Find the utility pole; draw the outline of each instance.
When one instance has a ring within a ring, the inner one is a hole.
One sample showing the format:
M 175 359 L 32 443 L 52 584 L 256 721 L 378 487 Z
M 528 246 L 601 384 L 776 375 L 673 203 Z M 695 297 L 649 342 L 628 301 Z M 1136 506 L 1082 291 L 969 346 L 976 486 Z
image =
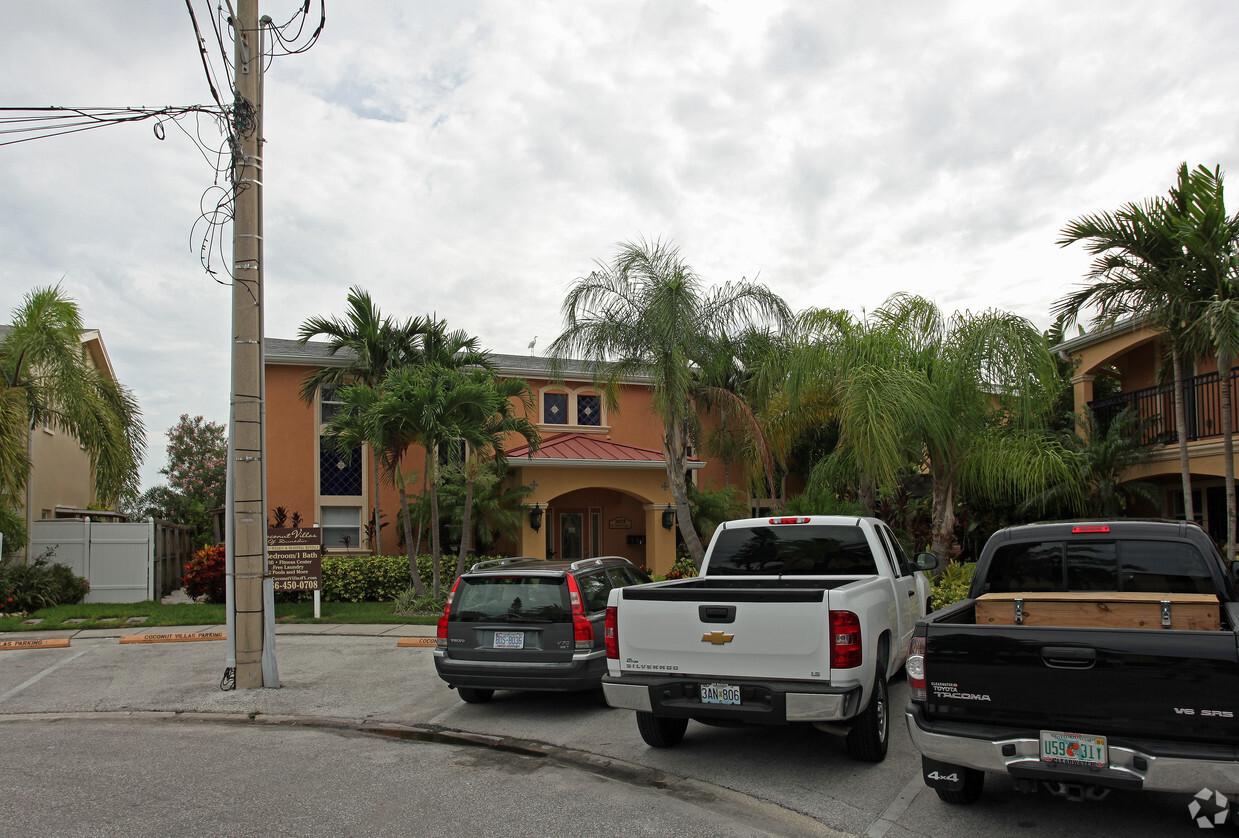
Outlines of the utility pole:
M 233 144 L 234 232 L 232 277 L 232 386 L 230 406 L 226 529 L 229 667 L 234 667 L 236 688 L 279 687 L 274 654 L 273 592 L 270 580 L 265 580 L 267 565 L 265 457 L 265 417 L 262 213 L 263 35 L 258 14 L 258 0 L 239 0 L 231 20 L 235 41 L 235 99 L 232 124 Z

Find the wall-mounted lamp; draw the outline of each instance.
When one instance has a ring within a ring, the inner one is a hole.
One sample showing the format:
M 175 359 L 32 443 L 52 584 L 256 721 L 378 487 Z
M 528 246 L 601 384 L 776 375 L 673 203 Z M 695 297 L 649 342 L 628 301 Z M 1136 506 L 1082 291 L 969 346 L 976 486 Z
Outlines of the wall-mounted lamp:
M 539 531 L 542 524 L 543 516 L 544 512 L 536 502 L 534 509 L 529 512 L 529 522 L 531 527 L 535 532 Z
M 675 523 L 675 512 L 669 503 L 662 514 L 662 520 L 661 522 L 664 529 L 671 530 Z

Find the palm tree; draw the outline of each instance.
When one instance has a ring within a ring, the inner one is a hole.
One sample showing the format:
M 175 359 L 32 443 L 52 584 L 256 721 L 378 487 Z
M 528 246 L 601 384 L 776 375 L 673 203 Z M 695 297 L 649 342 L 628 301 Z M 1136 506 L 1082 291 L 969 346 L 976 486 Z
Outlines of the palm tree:
M 725 336 L 743 328 L 771 323 L 780 328 L 791 316 L 784 301 L 764 286 L 744 280 L 708 290 L 672 244 L 642 241 L 621 243 L 613 260 L 573 283 L 563 304 L 565 329 L 548 347 L 553 373 L 557 376 L 559 359 L 577 357 L 593 365 L 596 386 L 613 409 L 616 404 L 615 390 L 624 381 L 640 378 L 649 380 L 653 389 L 652 410 L 663 422 L 662 446 L 670 489 L 675 500 L 679 528 L 693 561 L 700 568 L 704 551 L 692 521 L 686 486 L 687 449 L 698 428 L 699 409 L 703 393 L 696 373 L 711 350 Z
M 1069 442 L 1069 450 L 1073 451 L 1074 482 L 1057 483 L 1033 495 L 1020 506 L 1021 511 L 1038 515 L 1061 514 L 1097 517 L 1120 517 L 1128 513 L 1133 503 L 1140 502 L 1156 507 L 1160 504 L 1160 493 L 1154 484 L 1142 481 L 1124 482 L 1123 478 L 1133 467 L 1149 461 L 1152 455 L 1151 450 L 1141 442 L 1142 433 L 1153 417 L 1143 418 L 1130 409 L 1122 410 L 1102 426 L 1091 411 L 1086 408 Z
M 485 461 L 490 461 L 499 468 L 506 468 L 505 442 L 512 434 L 523 438 L 528 444 L 530 457 L 538 449 L 541 440 L 539 432 L 527 416 L 536 410 L 533 393 L 528 383 L 522 379 L 510 378 L 498 378 L 486 370 L 475 370 L 471 379 L 490 387 L 491 407 L 478 426 L 465 429 L 468 448 L 462 468 L 464 487 L 460 542 L 456 568 L 457 577 L 463 573 L 467 555 L 472 548 L 474 485 Z M 516 415 L 514 400 L 524 407 L 525 416 Z
M 383 315 L 368 293 L 357 286 L 351 286 L 347 297 L 348 311 L 344 317 L 313 317 L 302 323 L 297 338 L 302 345 L 319 336 L 328 337 L 328 354 L 334 357 L 343 353 L 348 360 L 343 365 L 318 367 L 303 378 L 300 395 L 304 403 L 312 405 L 317 394 L 324 385 L 339 387 L 356 382 L 374 391 L 388 371 L 408 363 L 415 350 L 415 341 L 425 333 L 429 321 L 409 319 L 401 323 Z M 377 555 L 379 548 L 380 516 L 378 450 L 372 440 L 358 439 L 357 444 L 369 444 L 376 466 L 373 470 L 374 514 L 372 525 L 376 536 L 371 548 Z
M 850 478 L 859 484 L 862 501 L 871 512 L 878 488 L 892 487 L 913 463 L 929 475 L 932 488 L 932 551 L 942 559 L 953 552 L 956 496 L 961 491 L 982 491 L 995 496 L 1019 497 L 1067 474 L 1067 461 L 1061 448 L 1046 440 L 1039 427 L 1057 385 L 1053 360 L 1039 334 L 1028 321 L 1000 311 L 956 314 L 948 319 L 930 300 L 898 293 L 866 319 L 858 322 L 828 311 L 819 319 L 827 325 L 821 345 L 809 344 L 796 354 L 789 368 L 789 406 L 794 410 L 798 399 L 807 395 L 829 405 L 840 434 L 837 446 L 817 469 L 839 481 Z
M 1075 220 L 1061 230 L 1060 247 L 1083 241 L 1087 251 L 1096 257 L 1088 273 L 1091 283 L 1057 301 L 1052 311 L 1063 325 L 1077 321 L 1086 307 L 1095 307 L 1094 326 L 1109 325 L 1122 316 L 1143 317 L 1166 336 L 1172 362 L 1175 418 L 1185 517 L 1194 521 L 1184 393 L 1185 383 L 1184 364 L 1193 306 L 1200 292 L 1193 286 L 1175 220 L 1187 210 L 1189 183 L 1181 175 L 1178 187 L 1166 198 L 1127 204 L 1115 213 L 1102 212 Z
M 1239 214 L 1226 216 L 1221 168 L 1211 171 L 1202 165 L 1191 171 L 1183 164 L 1179 171 L 1179 189 L 1188 196 L 1185 209 L 1175 215 L 1177 238 L 1182 246 L 1197 284 L 1204 292 L 1197 316 L 1190 327 L 1199 343 L 1213 349 L 1217 360 L 1221 406 L 1221 429 L 1224 449 L 1227 520 L 1227 559 L 1234 561 L 1236 549 L 1236 512 L 1231 373 L 1232 362 L 1239 354 Z
M 376 399 L 366 410 L 366 424 L 373 427 L 398 428 L 401 438 L 421 445 L 428 453 L 427 459 L 429 474 L 426 483 L 430 503 L 433 594 L 438 598 L 441 588 L 440 564 L 441 552 L 438 491 L 441 480 L 439 454 L 450 457 L 450 445 L 457 442 L 477 440 L 477 429 L 485 426 L 487 417 L 494 412 L 493 389 L 474 374 L 461 370 L 432 366 L 406 366 L 392 371 L 385 378 Z M 406 545 L 411 537 L 406 518 Z M 402 497 L 402 501 L 407 512 L 407 501 Z M 410 545 L 411 557 L 416 554 Z
M 12 325 L 0 346 L 0 499 L 15 502 L 29 482 L 31 431 L 40 424 L 63 431 L 78 441 L 89 455 L 97 502 L 110 506 L 138 495 L 139 469 L 145 450 L 145 436 L 138 406 L 131 392 L 88 363 L 80 340 L 83 330 L 78 305 L 57 286 L 36 289 L 26 294 L 21 305 L 13 313 Z

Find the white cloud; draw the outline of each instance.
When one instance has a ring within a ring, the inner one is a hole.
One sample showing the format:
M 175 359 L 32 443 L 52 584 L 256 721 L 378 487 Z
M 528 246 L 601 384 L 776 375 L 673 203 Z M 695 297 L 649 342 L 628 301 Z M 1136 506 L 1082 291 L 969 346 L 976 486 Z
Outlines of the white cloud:
M 796 307 L 873 308 L 900 289 L 926 294 L 947 308 L 1007 308 L 1047 326 L 1051 303 L 1079 281 L 1089 259 L 1053 243 L 1068 219 L 1164 192 L 1181 161 L 1236 168 L 1239 116 L 1233 107 L 1239 7 L 1196 0 L 1153 4 L 1043 2 L 1031 7 L 965 0 L 952 3 L 737 2 L 417 3 L 328 3 L 327 27 L 312 51 L 275 60 L 267 76 L 265 229 L 268 335 L 291 338 L 306 317 L 340 312 L 350 284 L 368 288 L 385 311 L 403 317 L 434 312 L 499 352 L 521 353 L 536 333 L 543 347 L 559 332 L 563 290 L 627 238 L 670 238 L 708 282 L 758 277 Z M 144 124 L 0 148 L 0 301 L 14 307 L 27 289 L 61 280 L 103 334 L 120 376 L 142 400 L 152 444 L 146 484 L 163 462 L 163 432 L 184 412 L 227 418 L 229 291 L 203 275 L 191 231 L 214 174 L 187 139 L 172 131 L 159 143 Z M 181 105 L 210 101 L 188 14 L 177 4 L 154 4 L 138 14 L 119 0 L 8 6 L 0 47 L 6 105 Z M 296 7 L 267 0 L 262 11 L 282 20 Z M 199 24 L 213 44 L 209 5 L 198 3 Z

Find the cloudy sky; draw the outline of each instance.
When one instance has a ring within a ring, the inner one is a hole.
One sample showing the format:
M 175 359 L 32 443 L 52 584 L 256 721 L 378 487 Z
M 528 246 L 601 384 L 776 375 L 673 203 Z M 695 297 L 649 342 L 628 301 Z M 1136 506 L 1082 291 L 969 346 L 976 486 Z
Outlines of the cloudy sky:
M 563 291 L 625 239 L 670 239 L 708 283 L 756 277 L 793 306 L 872 309 L 897 290 L 929 295 L 947 310 L 1003 308 L 1047 327 L 1051 303 L 1080 281 L 1089 260 L 1080 248 L 1057 248 L 1057 230 L 1074 217 L 1164 193 L 1181 161 L 1239 172 L 1239 4 L 1227 2 L 735 2 L 427 2 L 329 2 L 326 29 L 313 50 L 275 60 L 266 77 L 266 334 L 291 339 L 305 318 L 341 312 L 349 285 L 360 284 L 393 316 L 434 313 L 501 353 L 523 354 L 536 335 L 540 352 L 560 330 Z M 120 378 L 142 402 L 150 444 L 143 485 L 159 483 L 167 430 L 183 412 L 227 421 L 230 289 L 207 276 L 200 263 L 202 205 L 213 205 L 214 170 L 185 136 L 170 128 L 163 142 L 141 123 L 0 148 L 0 302 L 8 315 L 28 289 L 60 283 L 103 337 Z M 117 0 L 51 0 L 8 4 L 0 37 L 0 106 L 149 106 L 209 104 L 210 96 L 189 14 L 182 3 Z M 292 0 L 262 0 L 261 12 L 283 22 L 297 9 Z M 212 4 L 193 2 L 210 45 Z

